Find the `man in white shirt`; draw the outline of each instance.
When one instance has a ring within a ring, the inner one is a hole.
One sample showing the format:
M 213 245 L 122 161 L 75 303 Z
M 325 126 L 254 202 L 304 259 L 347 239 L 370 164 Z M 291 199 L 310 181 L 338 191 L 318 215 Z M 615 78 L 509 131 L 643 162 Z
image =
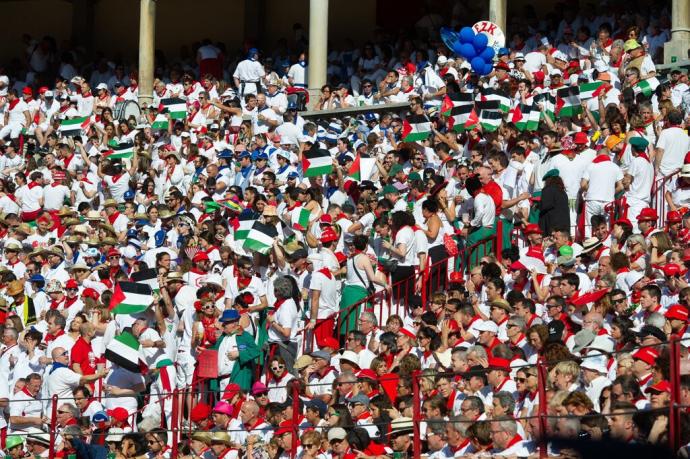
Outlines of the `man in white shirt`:
M 248 53 L 247 59 L 239 62 L 233 76 L 235 84 L 239 89 L 239 93 L 240 97 L 244 97 L 247 94 L 257 94 L 261 80 L 265 75 L 265 71 L 263 65 L 258 62 L 258 50 L 255 48 L 251 48 Z
M 643 208 L 649 207 L 651 199 L 651 191 L 654 181 L 654 169 L 646 152 L 649 143 L 644 137 L 638 136 L 634 136 L 629 139 L 629 143 L 633 156 L 633 158 L 625 175 L 624 183 L 627 189 L 626 194 L 626 198 L 629 206 L 627 216 L 630 221 L 635 221 Z
M 57 347 L 52 350 L 51 356 L 53 361 L 52 367 L 47 378 L 47 394 L 50 399 L 56 394 L 60 400 L 67 400 L 73 397 L 72 390 L 78 386 L 98 380 L 105 375 L 105 370 L 97 370 L 96 373 L 89 375 L 80 375 L 69 368 L 69 351 L 61 347 Z M 49 405 L 47 413 L 51 413 L 51 408 Z M 119 399 L 109 399 L 108 400 L 121 400 Z
M 23 129 L 29 127 L 32 122 L 28 106 L 18 95 L 15 89 L 8 91 L 7 100 L 7 106 L 4 111 L 4 127 L 0 131 L 0 140 L 9 137 L 13 139 L 18 138 Z M 26 88 L 31 94 L 31 88 Z
M 615 193 L 622 190 L 623 173 L 620 167 L 612 162 L 608 153 L 598 155 L 585 169 L 581 181 L 581 188 L 583 192 L 586 206 L 585 222 L 590 222 L 593 215 L 605 215 L 604 206 L 614 200 Z M 586 224 L 586 236 L 590 236 L 591 227 Z
M 682 127 L 683 117 L 682 113 L 677 110 L 671 110 L 668 115 L 669 127 L 663 129 L 657 141 L 654 163 L 657 176 L 666 176 L 674 172 L 683 165 L 684 158 L 690 147 L 690 140 L 687 134 Z

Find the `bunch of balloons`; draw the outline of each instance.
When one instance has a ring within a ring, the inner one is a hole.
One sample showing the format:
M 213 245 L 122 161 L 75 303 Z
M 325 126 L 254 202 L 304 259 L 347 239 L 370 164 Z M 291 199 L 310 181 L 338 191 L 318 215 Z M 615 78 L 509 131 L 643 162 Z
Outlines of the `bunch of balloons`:
M 479 75 L 486 75 L 492 72 L 493 68 L 493 59 L 495 55 L 495 51 L 492 47 L 488 46 L 488 36 L 483 33 L 477 33 L 470 27 L 464 27 L 457 33 L 448 29 L 441 29 L 441 35 L 443 40 L 450 49 L 470 62 L 472 70 Z

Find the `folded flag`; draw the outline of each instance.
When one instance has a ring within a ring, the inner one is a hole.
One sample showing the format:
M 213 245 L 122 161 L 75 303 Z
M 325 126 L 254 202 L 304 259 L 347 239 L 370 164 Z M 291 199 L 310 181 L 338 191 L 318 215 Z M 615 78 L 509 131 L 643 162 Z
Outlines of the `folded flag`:
M 133 273 L 130 277 L 132 281 L 139 284 L 148 285 L 153 292 L 159 292 L 160 288 L 158 280 L 158 271 L 154 268 L 149 268 L 147 269 L 143 269 Z
M 547 92 L 534 96 L 534 102 L 535 108 L 538 108 L 537 105 L 540 104 L 542 105 L 541 114 L 543 120 L 543 116 L 547 116 L 553 121 L 555 121 L 555 104 L 556 100 L 554 96 Z
M 149 285 L 133 282 L 118 282 L 115 286 L 113 294 L 110 301 L 109 308 L 111 314 L 136 314 L 146 311 L 153 302 L 152 289 Z
M 510 109 L 510 98 L 505 94 L 502 91 L 490 88 L 482 88 L 480 92 L 480 101 L 497 101 L 499 104 L 499 108 L 503 113 L 508 113 Z
M 139 349 L 140 345 L 136 337 L 129 331 L 124 331 L 110 341 L 104 352 L 105 358 L 123 368 L 135 373 L 141 373 L 143 364 L 140 359 L 140 354 Z
M 236 229 L 235 228 L 234 238 L 236 241 L 245 240 L 247 237 L 252 227 L 257 220 L 257 216 L 252 212 L 248 212 L 245 211 L 239 216 L 238 221 L 238 225 Z
M 301 206 L 296 208 L 291 211 L 291 217 L 292 227 L 300 231 L 306 231 L 308 227 L 311 215 L 310 211 L 304 207 Z
M 632 87 L 635 95 L 642 93 L 646 97 L 651 97 L 653 93 L 660 84 L 659 80 L 655 77 L 652 78 L 641 80 L 636 84 Z
M 404 142 L 412 142 L 426 140 L 429 136 L 431 132 L 432 126 L 431 122 L 426 115 L 418 115 L 414 114 L 407 117 L 403 122 L 403 127 L 402 134 Z
M 265 255 L 269 252 L 274 242 L 274 238 L 279 235 L 275 226 L 266 224 L 256 221 L 248 233 L 243 245 L 244 250 L 252 250 Z
M 511 111 L 509 118 L 511 122 L 515 124 L 516 128 L 520 131 L 534 131 L 538 129 L 540 118 L 540 113 L 538 109 L 532 105 L 520 103 Z
M 461 132 L 470 129 L 478 123 L 477 114 L 474 108 L 474 104 L 464 104 L 452 108 L 450 113 L 447 118 L 447 128 L 456 132 Z
M 130 142 L 121 143 L 111 149 L 112 152 L 107 155 L 107 159 L 132 159 L 134 152 L 134 143 Z
M 327 150 L 315 148 L 311 148 L 310 150 L 303 152 L 302 167 L 304 177 L 314 177 L 332 173 L 333 164 L 333 160 L 329 151 Z
M 175 120 L 182 119 L 186 117 L 187 113 L 187 109 L 186 100 L 179 98 L 165 98 L 160 100 L 159 111 L 161 113 L 170 113 L 170 117 Z
M 479 120 L 481 125 L 484 132 L 493 132 L 499 128 L 503 120 L 503 113 L 500 111 L 481 111 L 479 116 Z
M 565 117 L 570 117 L 578 115 L 582 110 L 580 102 L 579 87 L 572 86 L 574 87 L 565 87 L 557 90 L 556 99 L 555 115 L 560 118 Z
M 151 125 L 151 128 L 154 129 L 163 130 L 167 130 L 169 126 L 169 124 L 167 116 L 159 113 L 156 117 Z
M 83 135 L 89 128 L 91 123 L 91 120 L 89 116 L 77 118 L 67 119 L 62 120 L 58 129 L 59 134 L 64 137 L 71 137 Z
M 605 92 L 606 86 L 603 81 L 595 81 L 595 82 L 579 85 L 579 89 L 580 99 L 584 101 L 589 99 L 598 97 L 601 94 Z

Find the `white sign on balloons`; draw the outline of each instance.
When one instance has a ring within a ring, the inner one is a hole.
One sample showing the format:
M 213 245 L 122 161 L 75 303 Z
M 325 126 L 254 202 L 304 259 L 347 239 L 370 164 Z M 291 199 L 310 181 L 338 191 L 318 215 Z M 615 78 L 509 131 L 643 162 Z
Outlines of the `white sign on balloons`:
M 506 39 L 504 33 L 499 26 L 492 22 L 488 21 L 480 21 L 471 26 L 476 33 L 483 33 L 489 38 L 488 45 L 494 49 L 497 54 L 499 49 L 505 47 Z

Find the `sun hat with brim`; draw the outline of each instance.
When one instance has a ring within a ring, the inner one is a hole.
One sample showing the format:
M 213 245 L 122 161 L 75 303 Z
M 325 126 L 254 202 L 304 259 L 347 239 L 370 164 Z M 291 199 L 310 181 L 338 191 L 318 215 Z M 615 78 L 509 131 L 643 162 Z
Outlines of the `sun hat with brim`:
M 690 164 L 684 164 L 681 169 L 680 173 L 680 177 L 689 178 L 690 178 Z
M 175 282 L 186 282 L 182 273 L 178 272 L 171 272 L 167 274 L 165 281 L 166 283 Z
M 416 332 L 408 325 L 399 329 L 400 333 L 407 336 L 412 339 L 416 339 Z
M 276 207 L 272 205 L 266 205 L 263 210 L 262 215 L 268 217 L 278 216 Z
M 95 210 L 92 210 L 87 212 L 85 219 L 88 221 L 99 221 L 103 218 L 100 212 Z
M 598 248 L 602 245 L 601 241 L 595 237 L 591 237 L 586 239 L 583 243 L 583 248 L 581 252 L 579 253 L 584 254 L 585 254 Z
M 557 258 L 557 265 L 562 266 L 569 267 L 574 265 L 576 261 L 575 257 L 569 256 L 560 256 L 558 257 Z
M 296 370 L 300 370 L 308 367 L 313 364 L 314 361 L 313 358 L 308 355 L 303 355 L 298 358 L 294 361 L 293 368 Z
M 476 328 L 477 331 L 482 332 L 487 332 L 498 333 L 498 327 L 496 323 L 490 320 L 486 320 L 479 324 Z
M 412 433 L 414 429 L 414 424 L 412 419 L 407 417 L 399 417 L 391 422 L 391 435 L 406 434 Z
M 223 401 L 218 401 L 214 406 L 212 410 L 213 413 L 226 414 L 224 415 L 232 416 L 233 414 L 233 407 L 230 403 Z
M 347 433 L 344 428 L 339 427 L 335 427 L 328 430 L 328 434 L 327 435 L 328 441 L 337 440 L 343 440 L 347 437 Z
M 655 209 L 648 207 L 647 208 L 643 208 L 640 212 L 637 217 L 637 221 L 641 222 L 642 221 L 654 221 L 658 220 L 658 215 Z
M 212 433 L 210 443 L 221 443 L 230 446 L 232 445 L 232 441 L 230 435 L 226 432 L 220 431 L 216 431 Z
M 542 230 L 541 229 L 538 224 L 532 224 L 534 223 L 526 225 L 526 226 L 523 231 L 524 235 L 537 234 L 543 234 Z
M 180 153 L 177 151 L 171 150 L 173 151 L 169 151 L 164 154 L 163 157 L 167 159 L 167 158 L 171 156 L 175 158 L 178 162 L 181 160 Z
M 609 354 L 614 351 L 614 340 L 607 335 L 597 335 L 594 339 L 589 345 L 585 346 L 585 349 L 591 350 L 595 350 L 603 352 Z
M 22 281 L 16 280 L 11 282 L 10 282 L 7 287 L 6 294 L 9 296 L 15 296 L 21 293 L 24 293 L 24 285 Z
M 21 436 L 17 435 L 10 435 L 6 437 L 5 446 L 5 450 L 7 451 L 11 450 L 11 449 L 21 445 L 23 446 L 24 442 Z
M 489 357 L 488 362 L 488 370 L 502 370 L 510 373 L 510 360 L 502 358 L 494 357 Z
M 14 232 L 17 233 L 23 234 L 28 236 L 33 234 L 33 230 L 27 223 L 23 223 L 14 228 Z
M 671 392 L 671 387 L 669 381 L 665 380 L 661 380 L 655 384 L 648 387 L 645 391 L 645 393 L 661 393 L 665 392 L 670 394 Z
M 513 309 L 510 304 L 506 300 L 501 298 L 493 301 L 489 304 L 490 308 L 496 307 L 504 310 L 508 313 L 512 313 Z
M 628 39 L 624 44 L 623 48 L 626 53 L 628 52 L 642 47 L 642 45 L 635 39 Z
M 193 440 L 201 442 L 207 445 L 210 445 L 212 441 L 212 436 L 210 432 L 202 431 L 196 431 L 192 434 L 191 439 Z
M 369 369 L 363 369 L 358 372 L 357 372 L 355 376 L 359 379 L 366 379 L 374 381 L 377 381 L 378 379 L 377 375 L 373 370 Z
M 581 368 L 597 372 L 597 373 L 604 374 L 608 373 L 608 369 L 606 365 L 605 356 L 600 355 L 595 357 L 591 357 L 583 359 L 583 362 L 580 366 Z
M 103 206 L 105 208 L 112 207 L 116 207 L 118 206 L 118 202 L 114 199 L 108 199 L 104 201 Z
M 340 355 L 339 362 L 347 361 L 355 365 L 359 368 L 359 359 L 358 355 L 354 352 L 349 350 L 344 350 Z
M 50 435 L 47 433 L 41 431 L 40 433 L 33 433 L 29 434 L 26 438 L 27 442 L 38 443 L 48 447 L 50 446 Z
M 574 342 L 573 351 L 579 353 L 585 348 L 593 341 L 596 336 L 591 330 L 587 329 L 582 329 L 574 335 Z

